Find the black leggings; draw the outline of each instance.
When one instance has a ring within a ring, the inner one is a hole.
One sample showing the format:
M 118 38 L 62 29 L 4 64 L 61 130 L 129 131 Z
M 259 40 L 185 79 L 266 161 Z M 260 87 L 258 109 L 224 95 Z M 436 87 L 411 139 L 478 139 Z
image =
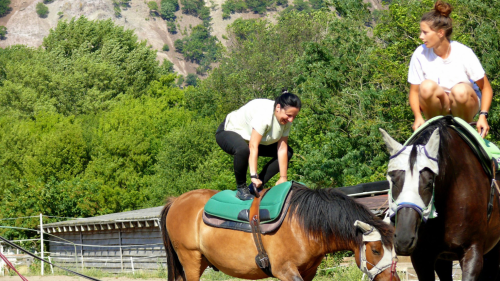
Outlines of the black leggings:
M 225 119 L 218 128 L 216 132 L 216 141 L 221 148 L 226 152 L 234 156 L 234 171 L 237 185 L 246 184 L 246 179 L 248 167 L 250 151 L 248 142 L 247 142 L 237 133 L 230 131 L 224 131 Z M 262 180 L 263 185 L 268 182 L 271 178 L 279 172 L 279 165 L 277 152 L 278 150 L 278 142 L 270 145 L 259 145 L 258 150 L 258 156 L 273 157 L 263 168 L 258 177 Z M 293 155 L 293 149 L 288 145 L 288 162 Z

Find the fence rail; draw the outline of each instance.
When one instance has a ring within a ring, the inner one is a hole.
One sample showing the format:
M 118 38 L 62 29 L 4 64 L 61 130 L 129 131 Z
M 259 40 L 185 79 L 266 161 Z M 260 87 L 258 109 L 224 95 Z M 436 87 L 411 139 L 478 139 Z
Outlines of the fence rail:
M 10 242 L 19 243 L 33 242 L 36 246 L 30 250 L 41 257 L 49 258 L 55 264 L 75 270 L 96 269 L 116 273 L 133 273 L 138 270 L 149 271 L 166 267 L 166 257 L 159 228 L 154 226 L 147 228 L 132 228 L 122 229 L 118 228 L 107 230 L 98 229 L 89 231 L 48 233 L 43 230 L 43 224 L 42 215 L 40 215 L 40 230 L 0 225 L 0 228 L 6 228 L 31 231 L 36 231 L 40 238 L 14 240 Z M 18 250 L 7 248 L 0 241 L 0 251 L 8 256 L 9 260 L 16 264 L 25 264 L 30 265 L 32 261 L 28 262 L 19 259 Z M 5 264 L 0 261 L 0 276 L 5 274 Z M 44 276 L 43 261 L 40 272 Z M 13 220 L 10 218 L 0 220 L 0 224 L 4 221 Z

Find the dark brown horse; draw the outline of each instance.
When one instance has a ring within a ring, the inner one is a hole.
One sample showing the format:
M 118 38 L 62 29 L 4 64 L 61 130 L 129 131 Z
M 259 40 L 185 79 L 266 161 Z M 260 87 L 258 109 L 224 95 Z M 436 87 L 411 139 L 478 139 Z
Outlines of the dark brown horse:
M 497 194 L 496 193 L 490 218 L 487 212 L 491 191 L 491 180 L 487 175 L 473 151 L 450 125 L 453 121 L 449 116 L 423 129 L 408 145 L 404 146 L 395 141 L 383 130 L 384 139 L 391 155 L 387 177 L 390 182 L 392 199 L 390 205 L 395 225 L 395 250 L 400 255 L 410 255 L 419 280 L 435 280 L 435 270 L 441 281 L 452 281 L 452 260 L 459 260 L 462 270 L 462 280 L 496 280 L 500 262 L 500 249 L 497 245 L 500 239 L 500 213 Z
M 390 225 L 373 216 L 371 212 L 347 196 L 332 189 L 313 190 L 295 186 L 291 195 L 290 205 L 284 221 L 278 230 L 262 236 L 263 244 L 269 256 L 273 276 L 282 280 L 312 280 L 325 254 L 343 250 L 350 250 L 354 252 L 358 266 L 366 264 L 365 273 L 374 273 L 373 280 L 399 280 L 395 270 L 395 266 L 391 266 L 393 229 Z M 218 191 L 208 190 L 196 190 L 184 194 L 168 203 L 161 212 L 161 225 L 168 263 L 168 280 L 198 280 L 208 266 L 212 266 L 231 276 L 247 279 L 259 279 L 269 277 L 254 263 L 257 252 L 251 233 L 212 227 L 205 224 L 202 219 L 204 205 Z M 364 227 L 354 227 L 356 219 L 365 222 Z M 379 233 L 378 239 L 364 239 L 370 235 Z M 389 258 L 389 264 L 379 264 L 379 260 L 387 261 L 387 254 Z M 366 259 L 360 259 L 363 253 Z

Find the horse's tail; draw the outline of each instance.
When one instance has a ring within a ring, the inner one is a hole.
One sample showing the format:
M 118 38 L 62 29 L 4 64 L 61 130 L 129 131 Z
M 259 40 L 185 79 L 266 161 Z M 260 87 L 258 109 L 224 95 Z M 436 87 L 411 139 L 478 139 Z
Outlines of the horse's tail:
M 175 199 L 170 199 L 161 212 L 161 218 L 160 223 L 162 234 L 163 241 L 166 252 L 167 258 L 168 281 L 186 280 L 184 276 L 184 270 L 182 265 L 179 260 L 178 256 L 174 249 L 167 231 L 166 226 L 166 217 L 169 211 L 171 206 Z

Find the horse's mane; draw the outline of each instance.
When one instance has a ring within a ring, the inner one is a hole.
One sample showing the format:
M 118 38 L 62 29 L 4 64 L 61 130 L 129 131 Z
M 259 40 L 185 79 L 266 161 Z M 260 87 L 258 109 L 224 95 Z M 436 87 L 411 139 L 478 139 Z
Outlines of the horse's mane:
M 408 145 L 414 145 L 411 152 L 409 160 L 410 168 L 412 171 L 417 157 L 417 148 L 415 145 L 425 145 L 429 140 L 431 136 L 435 129 L 439 129 L 440 141 L 438 156 L 438 165 L 440 171 L 444 171 L 444 168 L 447 164 L 449 156 L 449 145 L 453 138 L 449 131 L 449 127 L 452 123 L 452 116 L 446 116 L 434 122 L 427 127 L 423 129 L 420 133 L 409 142 Z
M 362 237 L 354 225 L 355 220 L 360 220 L 373 226 L 381 233 L 383 245 L 392 245 L 394 231 L 392 226 L 375 217 L 368 209 L 343 193 L 332 188 L 320 189 L 310 189 L 304 186 L 294 186 L 289 209 L 290 215 L 289 219 L 296 218 L 306 234 L 312 239 L 322 241 L 324 245 L 328 247 L 330 241 L 334 241 L 338 246 L 348 249 L 352 240 L 359 246 L 362 242 Z

